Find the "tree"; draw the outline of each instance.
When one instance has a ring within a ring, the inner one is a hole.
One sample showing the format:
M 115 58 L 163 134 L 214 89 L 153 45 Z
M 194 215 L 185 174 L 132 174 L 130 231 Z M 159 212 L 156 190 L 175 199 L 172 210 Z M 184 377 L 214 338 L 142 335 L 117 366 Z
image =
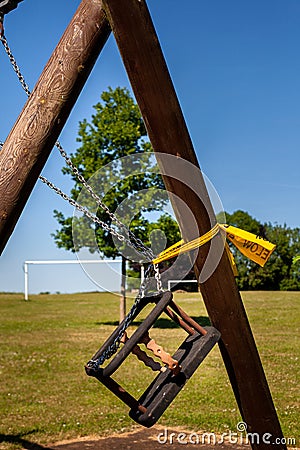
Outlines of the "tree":
M 294 256 L 298 254 L 300 249 L 300 228 L 290 228 L 285 225 L 273 225 L 270 223 L 261 223 L 246 212 L 239 210 L 231 214 L 226 213 L 227 223 L 234 226 L 241 228 L 267 239 L 277 245 L 267 264 L 262 268 L 242 255 L 234 246 L 231 246 L 237 264 L 238 272 L 237 282 L 240 289 L 245 290 L 253 289 L 258 290 L 300 290 L 300 277 L 293 261 Z
M 94 106 L 94 113 L 89 123 L 86 119 L 79 123 L 79 131 L 77 140 L 81 146 L 70 156 L 73 163 L 86 180 L 90 179 L 99 196 L 100 189 L 101 199 L 112 212 L 117 212 L 122 222 L 126 222 L 134 234 L 144 242 L 148 243 L 149 220 L 145 217 L 145 213 L 161 210 L 162 206 L 167 202 L 167 197 L 162 179 L 159 173 L 154 170 L 148 171 L 152 149 L 147 137 L 146 129 L 138 107 L 130 95 L 127 89 L 118 87 L 114 90 L 110 88 L 101 94 L 101 101 Z M 61 212 L 53 211 L 60 227 L 53 236 L 57 246 L 74 252 L 84 247 L 93 252 L 99 249 L 104 257 L 113 259 L 122 254 L 122 274 L 125 275 L 125 266 L 124 245 L 116 246 L 112 236 L 108 231 L 92 223 L 85 217 L 76 218 L 76 247 L 75 249 L 72 231 L 74 227 L 74 219 L 70 217 L 65 217 Z M 71 197 L 76 200 L 82 198 L 81 192 L 83 187 L 69 167 L 64 167 L 63 174 L 70 174 L 74 182 L 74 186 L 71 192 Z M 122 234 L 117 225 L 113 223 L 110 214 L 99 208 L 96 212 L 98 218 L 106 224 Z M 121 307 L 121 319 L 124 315 L 125 305 L 125 297 L 124 288 L 125 277 L 123 275 Z M 87 195 L 84 200 L 87 206 L 94 201 Z M 101 168 L 101 179 L 94 179 L 95 175 Z M 142 166 L 143 170 L 136 171 L 137 166 Z M 142 156 L 137 160 L 132 155 Z M 95 248 L 95 237 L 96 236 L 97 248 Z
M 300 229 L 296 228 L 292 229 L 284 224 L 283 226 L 279 225 L 271 226 L 269 223 L 268 228 L 268 233 L 269 239 L 273 241 L 276 244 L 276 248 L 271 261 L 272 267 L 269 268 L 277 285 L 279 290 L 300 290 L 300 275 L 293 263 L 293 259 L 296 254 L 299 253 L 300 247 Z

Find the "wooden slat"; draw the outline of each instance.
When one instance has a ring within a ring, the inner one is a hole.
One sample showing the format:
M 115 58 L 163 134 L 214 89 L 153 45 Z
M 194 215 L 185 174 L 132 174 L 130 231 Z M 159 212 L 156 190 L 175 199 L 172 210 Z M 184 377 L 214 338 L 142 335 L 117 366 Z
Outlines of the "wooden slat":
M 172 204 L 184 237 L 189 240 L 207 232 L 216 222 L 203 179 L 199 171 L 198 163 L 176 94 L 169 74 L 145 0 L 103 0 L 103 4 L 113 31 L 137 100 L 146 124 L 150 139 L 154 148 L 167 189 L 178 197 L 171 196 Z M 222 249 L 223 243 L 220 237 L 214 239 L 216 252 L 223 252 L 219 264 L 210 277 L 202 282 L 200 286 L 207 310 L 213 325 L 220 330 L 222 337 L 220 348 L 243 419 L 248 424 L 248 431 L 260 434 L 260 442 L 252 444 L 253 449 L 269 449 L 270 446 L 262 442 L 263 433 L 270 433 L 274 437 L 282 437 L 282 432 L 251 330 L 226 253 Z M 163 157 L 163 153 L 181 158 L 193 164 L 193 170 L 177 169 L 175 162 Z M 200 274 L 210 245 L 200 248 L 198 259 L 195 265 L 196 273 Z M 193 225 L 186 214 L 190 209 L 198 226 Z M 191 187 L 187 188 L 188 180 L 197 177 Z M 188 26 L 188 12 L 186 8 L 184 26 Z M 285 445 L 281 444 L 274 447 L 284 449 Z M 178 175 L 182 182 L 175 179 Z

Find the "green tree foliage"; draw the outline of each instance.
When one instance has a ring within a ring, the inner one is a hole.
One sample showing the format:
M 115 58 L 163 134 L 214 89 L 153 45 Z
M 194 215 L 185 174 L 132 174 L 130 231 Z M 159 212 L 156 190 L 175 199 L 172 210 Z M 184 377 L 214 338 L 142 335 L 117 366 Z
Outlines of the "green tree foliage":
M 283 225 L 273 225 L 270 223 L 261 223 L 246 212 L 239 210 L 231 214 L 226 213 L 227 223 L 253 233 L 266 239 L 275 244 L 276 248 L 269 260 L 263 268 L 248 259 L 244 256 L 232 245 L 231 249 L 234 254 L 238 270 L 237 282 L 240 289 L 245 290 L 300 290 L 300 279 L 299 272 L 295 264 L 293 264 L 293 258 L 300 252 L 300 228 L 293 229 Z
M 162 179 L 157 170 L 148 170 L 152 149 L 151 145 L 147 139 L 146 129 L 138 107 L 129 93 L 127 89 L 118 87 L 114 90 L 110 88 L 101 94 L 101 101 L 94 106 L 94 112 L 89 123 L 86 119 L 79 123 L 79 131 L 77 140 L 81 145 L 71 156 L 72 162 L 87 181 L 101 168 L 101 177 L 96 185 L 98 195 L 99 182 L 102 194 L 101 199 L 112 212 L 118 211 L 118 216 L 146 245 L 150 245 L 149 234 L 154 228 L 146 217 L 148 212 L 161 210 L 167 200 L 167 196 Z M 84 247 L 93 252 L 98 249 L 95 246 L 95 235 L 98 247 L 103 256 L 110 258 L 114 258 L 120 254 L 122 247 L 116 245 L 110 233 L 99 226 L 91 223 L 86 217 L 80 217 L 75 220 L 71 217 L 65 217 L 60 211 L 53 211 L 60 227 L 53 236 L 57 246 L 74 252 Z M 64 167 L 63 173 L 71 175 L 74 182 L 74 186 L 71 192 L 71 197 L 76 200 L 81 193 L 82 187 L 69 167 Z M 109 214 L 99 208 L 96 215 L 109 226 L 114 225 Z M 171 235 L 173 229 L 163 226 L 169 243 L 175 242 Z M 76 221 L 76 250 L 73 243 L 72 229 Z M 140 160 L 136 163 L 134 158 L 122 158 L 130 155 L 138 155 Z M 165 221 L 161 218 L 156 227 L 160 226 Z M 142 165 L 146 170 L 135 170 Z M 130 208 L 134 202 L 134 211 Z M 85 198 L 85 202 L 90 201 Z

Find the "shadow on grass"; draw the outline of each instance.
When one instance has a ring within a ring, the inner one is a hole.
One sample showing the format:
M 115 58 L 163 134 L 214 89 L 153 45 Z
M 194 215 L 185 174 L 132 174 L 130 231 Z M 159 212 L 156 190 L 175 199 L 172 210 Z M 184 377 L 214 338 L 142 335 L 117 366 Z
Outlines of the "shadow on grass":
M 166 318 L 159 318 L 152 327 L 155 328 L 166 329 L 179 328 L 179 324 L 178 326 L 173 320 Z M 196 321 L 199 325 L 204 326 L 210 326 L 211 324 L 209 318 L 206 316 L 202 316 L 194 317 L 193 315 L 192 319 Z M 105 321 L 103 322 L 99 321 L 101 322 L 96 322 L 96 325 L 100 325 L 118 326 L 120 322 L 116 321 Z M 137 320 L 133 321 L 132 325 L 137 327 L 142 324 L 142 320 Z
M 23 439 L 25 438 L 23 437 L 34 433 L 38 430 L 32 430 L 32 431 L 24 433 L 16 434 L 17 435 L 9 434 L 0 434 L 0 443 L 8 443 L 13 444 L 20 445 L 21 448 L 29 450 L 45 450 L 50 449 L 49 447 L 45 447 L 36 443 L 31 442 L 27 439 Z

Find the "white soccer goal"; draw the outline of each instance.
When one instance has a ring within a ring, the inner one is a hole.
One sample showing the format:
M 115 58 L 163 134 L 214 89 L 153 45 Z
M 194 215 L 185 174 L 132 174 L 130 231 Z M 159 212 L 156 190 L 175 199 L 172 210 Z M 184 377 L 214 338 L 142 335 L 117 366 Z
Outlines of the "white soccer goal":
M 171 289 L 171 285 L 174 284 L 185 283 L 183 284 L 192 283 L 197 283 L 197 280 L 168 280 L 168 288 L 169 292 Z
M 109 260 L 105 259 L 107 260 L 55 260 L 25 261 L 24 264 L 24 298 L 27 302 L 28 298 L 29 292 L 29 265 L 40 265 L 75 264 L 99 264 L 103 263 L 108 264 L 117 263 L 121 263 L 122 259 Z

